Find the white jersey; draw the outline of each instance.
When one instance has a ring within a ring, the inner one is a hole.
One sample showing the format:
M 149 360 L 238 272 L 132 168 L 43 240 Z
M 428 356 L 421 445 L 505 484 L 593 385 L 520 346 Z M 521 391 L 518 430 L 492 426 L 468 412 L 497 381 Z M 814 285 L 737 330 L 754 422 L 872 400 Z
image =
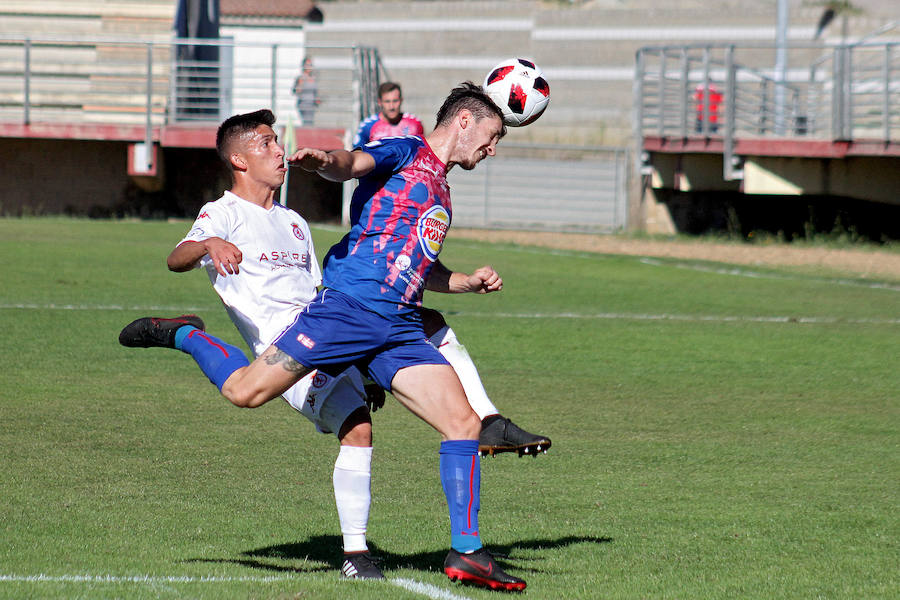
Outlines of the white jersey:
M 238 265 L 239 275 L 219 276 L 208 254 L 196 266 L 206 268 L 213 287 L 222 300 L 230 317 L 256 356 L 263 352 L 294 319 L 314 297 L 321 282 L 321 274 L 308 225 L 298 213 L 277 203 L 268 210 L 226 191 L 221 198 L 202 207 L 190 231 L 179 244 L 189 241 L 199 242 L 216 236 L 235 245 L 242 252 L 242 262 Z

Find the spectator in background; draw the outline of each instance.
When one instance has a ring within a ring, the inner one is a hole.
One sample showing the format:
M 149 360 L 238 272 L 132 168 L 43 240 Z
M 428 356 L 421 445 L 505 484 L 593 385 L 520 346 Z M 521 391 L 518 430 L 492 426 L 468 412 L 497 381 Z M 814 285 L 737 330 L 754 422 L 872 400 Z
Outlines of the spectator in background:
M 395 82 L 386 82 L 379 85 L 377 102 L 381 111 L 370 116 L 361 122 L 353 145 L 359 147 L 369 142 L 391 136 L 424 135 L 423 123 L 414 115 L 402 112 L 402 91 L 400 85 Z
M 301 64 L 301 70 L 294 82 L 292 91 L 296 98 L 296 106 L 303 126 L 314 126 L 314 119 L 315 109 L 321 102 L 318 96 L 318 90 L 316 76 L 313 70 L 311 57 L 306 56 Z
M 694 91 L 694 98 L 696 110 L 696 133 L 717 133 L 719 124 L 719 108 L 724 96 L 713 83 L 705 82 L 697 85 Z M 704 129 L 704 122 L 708 117 L 708 129 Z

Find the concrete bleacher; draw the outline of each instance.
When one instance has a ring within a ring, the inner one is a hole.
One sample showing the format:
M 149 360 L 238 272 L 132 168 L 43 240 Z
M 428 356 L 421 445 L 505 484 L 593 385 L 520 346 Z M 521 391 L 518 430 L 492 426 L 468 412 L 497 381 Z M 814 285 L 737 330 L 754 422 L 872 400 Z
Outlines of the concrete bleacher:
M 125 39 L 139 36 L 143 39 L 165 39 L 170 36 L 175 12 L 175 0 L 106 1 L 88 0 L 3 0 L 0 4 L 0 35 L 56 36 L 65 37 L 81 36 L 90 37 L 105 36 Z
M 511 56 L 529 56 L 539 63 L 551 85 L 552 103 L 538 126 L 516 132 L 516 140 L 574 144 L 615 145 L 630 144 L 632 134 L 632 84 L 636 50 L 645 45 L 740 41 L 773 41 L 776 3 L 727 0 L 674 0 L 661 6 L 656 0 L 602 0 L 569 3 L 520 0 L 355 1 L 320 2 L 326 20 L 321 24 L 306 24 L 303 34 L 311 47 L 333 44 L 363 44 L 377 47 L 390 76 L 404 84 L 406 107 L 430 127 L 436 109 L 449 87 L 463 80 L 480 81 L 494 63 Z M 5 0 L 0 3 L 0 35 L 157 41 L 171 40 L 176 0 Z M 103 71 L 114 69 L 125 51 L 121 46 L 108 53 L 96 48 L 36 47 L 37 69 L 44 75 L 58 77 L 61 82 L 85 77 L 83 64 L 93 64 L 92 85 L 108 89 L 114 84 L 102 83 Z M 848 35 L 860 36 L 882 25 L 889 16 L 900 17 L 895 0 L 857 0 L 853 3 L 864 11 L 848 19 Z M 822 9 L 799 0 L 791 0 L 791 40 L 809 42 Z M 323 117 L 341 110 L 331 102 L 347 102 L 344 94 L 326 98 L 320 110 Z M 6 89 L 0 81 L 0 106 L 21 97 L 16 84 Z M 12 66 L 20 57 L 7 55 L 21 50 L 0 47 L 0 67 Z M 97 52 L 95 61 L 76 60 L 72 53 Z M 825 37 L 833 41 L 840 28 L 832 24 Z M 292 103 L 288 96 L 278 108 L 281 113 Z M 328 69 L 322 69 L 323 84 L 330 84 Z M 292 35 L 272 42 L 297 42 Z M 141 47 L 130 50 L 140 62 Z M 317 54 L 325 60 L 329 53 L 321 48 Z
M 35 114 L 56 120 L 69 118 L 75 122 L 102 119 L 106 113 L 114 115 L 142 109 L 146 102 L 146 86 L 134 73 L 134 63 L 140 64 L 146 61 L 146 49 L 140 46 L 132 47 L 66 43 L 74 40 L 163 41 L 171 39 L 176 0 L 107 1 L 87 0 L 4 0 L 0 5 L 0 41 L 7 39 L 7 45 L 0 44 L 0 117 L 21 118 L 21 106 L 24 96 L 22 81 L 23 48 L 20 40 L 26 38 L 44 40 L 31 46 L 30 66 L 31 88 L 30 105 Z M 159 56 L 159 64 L 168 67 L 168 60 Z M 164 103 L 164 91 L 155 104 Z M 57 45 L 48 40 L 61 40 Z M 110 121 L 120 120 L 113 116 Z

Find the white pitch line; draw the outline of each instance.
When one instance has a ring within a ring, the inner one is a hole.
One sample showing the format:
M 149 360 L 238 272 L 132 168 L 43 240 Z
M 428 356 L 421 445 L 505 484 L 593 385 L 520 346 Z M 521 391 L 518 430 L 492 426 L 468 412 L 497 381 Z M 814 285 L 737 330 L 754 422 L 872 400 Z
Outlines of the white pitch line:
M 830 284 L 888 290 L 889 291 L 900 292 L 900 285 L 881 282 L 868 282 L 856 280 L 808 277 L 801 277 L 772 273 L 765 273 L 734 267 L 715 267 L 692 263 L 668 262 L 652 258 L 642 257 L 640 263 L 652 266 L 670 266 L 675 268 L 691 270 L 717 274 L 760 279 L 770 279 L 794 281 L 805 281 Z
M 486 313 L 464 312 L 448 312 L 453 316 L 493 318 L 538 319 L 560 318 L 565 319 L 606 320 L 667 321 L 702 322 L 728 322 L 824 324 L 900 324 L 900 318 L 876 318 L 848 319 L 832 317 L 753 316 L 703 315 L 625 313 L 593 313 L 589 314 L 569 313 Z
M 470 600 L 466 597 L 455 594 L 431 584 L 424 583 L 409 579 L 399 578 L 387 580 L 392 584 L 412 592 L 424 595 L 435 600 Z
M 569 319 L 602 320 L 669 321 L 692 322 L 716 322 L 731 323 L 736 322 L 759 323 L 841 324 L 876 324 L 891 325 L 900 324 L 900 318 L 843 318 L 823 316 L 775 316 L 717 315 L 699 315 L 664 313 L 657 314 L 647 313 L 573 313 L 569 312 L 551 313 L 493 313 L 462 311 L 453 311 L 448 313 L 460 317 L 525 319 Z M 177 308 L 161 306 L 130 307 L 110 305 L 60 305 L 52 304 L 0 304 L 0 309 L 45 310 L 113 310 L 117 311 L 138 310 L 149 312 L 166 312 L 215 310 L 215 307 L 185 307 Z
M 261 577 L 257 576 L 163 576 L 141 575 L 126 576 L 106 575 L 20 575 L 0 574 L 0 582 L 21 583 L 53 583 L 140 584 L 155 585 L 159 584 L 222 583 L 269 583 L 296 580 L 296 576 L 278 575 Z M 471 600 L 467 597 L 458 595 L 434 585 L 406 578 L 386 579 L 388 583 L 414 593 L 423 595 L 433 600 Z

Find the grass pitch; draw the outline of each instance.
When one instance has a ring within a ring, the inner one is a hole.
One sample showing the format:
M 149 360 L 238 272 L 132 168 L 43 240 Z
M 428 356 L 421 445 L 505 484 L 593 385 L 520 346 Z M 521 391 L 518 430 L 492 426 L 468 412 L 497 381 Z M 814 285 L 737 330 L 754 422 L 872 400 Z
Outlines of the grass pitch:
M 427 304 L 440 308 L 474 357 L 494 402 L 520 425 L 552 436 L 553 450 L 537 459 L 502 456 L 482 460 L 482 533 L 507 570 L 528 580 L 527 596 L 540 598 L 892 598 L 900 588 L 897 499 L 900 495 L 900 287 L 755 268 L 601 255 L 455 240 L 451 234 L 441 258 L 450 266 L 468 270 L 489 261 L 505 278 L 504 292 L 486 296 L 427 296 Z M 212 331 L 240 344 L 203 273 L 173 274 L 165 270 L 165 256 L 186 231 L 189 223 L 102 222 L 58 219 L 0 219 L 0 449 L 0 598 L 490 598 L 499 593 L 452 585 L 439 570 L 450 539 L 437 470 L 438 436 L 392 400 L 375 415 L 376 445 L 369 540 L 374 551 L 385 558 L 388 583 L 339 581 L 340 537 L 330 483 L 336 444 L 282 402 L 242 411 L 221 398 L 188 357 L 174 351 L 127 349 L 117 345 L 118 330 L 136 316 L 197 311 Z M 340 236 L 333 230 L 313 229 L 321 253 Z

